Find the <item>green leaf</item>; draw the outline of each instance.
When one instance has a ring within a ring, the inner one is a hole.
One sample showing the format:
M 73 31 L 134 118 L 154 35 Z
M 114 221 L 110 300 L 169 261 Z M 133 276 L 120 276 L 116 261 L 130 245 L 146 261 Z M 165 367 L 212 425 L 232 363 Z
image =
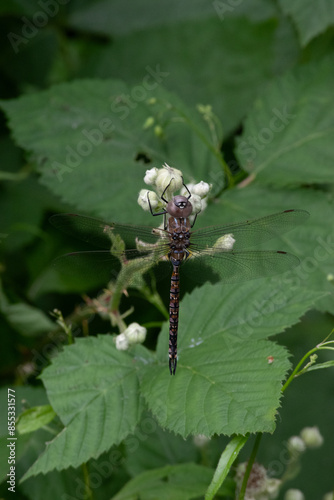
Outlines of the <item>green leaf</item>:
M 30 406 L 47 404 L 47 397 L 44 389 L 40 387 L 39 388 L 26 386 L 9 386 L 10 388 L 15 390 L 15 407 L 17 415 L 26 410 L 27 406 Z M 8 479 L 6 475 L 8 474 L 8 450 L 7 446 L 8 442 L 8 429 L 7 412 L 2 411 L 0 414 L 0 483 Z M 17 435 L 16 448 L 15 452 L 16 462 L 18 466 L 17 473 L 17 478 L 21 477 L 20 466 L 22 459 L 27 452 L 33 436 L 37 436 L 37 432 L 33 434 Z M 7 401 L 8 395 L 8 386 L 0 389 L 0 399 L 2 402 Z
M 25 336 L 37 336 L 54 330 L 58 326 L 53 322 L 39 309 L 24 303 L 10 304 L 4 294 L 0 287 L 0 309 L 8 322 L 16 331 Z
M 139 474 L 125 485 L 119 493 L 112 498 L 112 500 L 132 500 L 136 498 L 145 498 L 145 500 L 155 500 L 159 497 L 159 500 L 185 500 L 196 499 L 203 496 L 212 477 L 213 470 L 207 467 L 194 464 L 181 464 L 183 465 L 169 466 L 159 468 Z
M 332 360 L 329 361 L 321 363 L 317 363 L 307 368 L 307 372 L 320 369 L 326 369 L 334 366 L 334 361 Z
M 75 467 L 87 461 L 92 457 L 96 458 L 102 453 L 134 431 L 141 413 L 141 402 L 138 390 L 137 367 L 130 355 L 116 350 L 112 336 L 100 336 L 96 338 L 91 337 L 77 340 L 75 344 L 65 347 L 63 352 L 54 359 L 50 367 L 46 368 L 41 377 L 45 385 L 51 405 L 57 413 L 65 427 L 47 446 L 45 451 L 25 474 L 24 479 L 40 473 L 45 473 L 54 469 L 61 470 L 70 466 Z
M 45 214 L 45 210 L 50 210 L 50 205 L 55 199 L 40 185 L 35 177 L 29 177 L 20 182 L 3 183 L 2 188 L 2 195 L 0 201 L 0 225 L 2 233 L 8 233 L 8 237 L 5 241 L 5 248 L 9 253 L 15 251 L 32 242 L 37 237 L 45 243 L 45 235 L 40 228 Z
M 242 16 L 241 12 L 236 9 L 235 13 L 241 16 L 227 19 L 222 22 L 218 15 L 200 20 L 191 20 L 173 25 L 154 27 L 113 39 L 113 43 L 106 47 L 98 58 L 88 61 L 89 74 L 94 74 L 103 78 L 117 76 L 132 84 L 134 89 L 143 84 L 148 74 L 148 68 L 158 68 L 166 74 L 163 84 L 182 98 L 188 105 L 210 104 L 222 123 L 225 136 L 238 126 L 255 99 L 261 92 L 271 75 L 274 55 L 276 22 L 272 19 L 259 23 L 255 23 Z M 210 57 L 203 57 L 203 48 L 207 47 L 210 39 Z M 182 149 L 187 145 L 183 144 Z
M 334 5 L 332 0 L 295 0 L 292 2 L 288 0 L 279 0 L 280 6 L 285 14 L 291 16 L 296 26 L 302 46 L 306 46 L 308 42 L 334 24 Z
M 139 158 L 144 155 L 159 166 L 166 161 L 172 165 L 183 165 L 186 178 L 200 179 L 208 169 L 216 178 L 222 178 L 222 163 L 217 144 L 213 144 L 210 129 L 197 109 L 187 108 L 180 99 L 166 91 L 159 85 L 164 78 L 156 74 L 154 68 L 148 74 L 147 84 L 131 88 L 117 80 L 83 80 L 56 86 L 48 91 L 27 95 L 13 101 L 1 101 L 1 105 L 8 115 L 15 138 L 20 146 L 32 152 L 41 174 L 41 182 L 55 194 L 80 209 L 107 218 L 116 213 L 120 222 L 144 222 L 150 217 L 137 206 L 138 190 L 144 186 L 143 179 L 147 166 Z M 151 115 L 163 130 L 163 137 L 157 136 L 152 127 L 144 129 L 145 120 Z
M 53 420 L 56 414 L 50 405 L 44 405 L 30 408 L 23 412 L 19 417 L 16 424 L 16 429 L 20 434 L 24 434 L 32 432 L 46 425 Z
M 193 438 L 184 441 L 181 437 L 162 429 L 151 414 L 143 414 L 134 435 L 128 437 L 124 442 L 126 457 L 126 468 L 129 473 L 133 477 L 147 470 L 158 468 L 167 465 L 174 465 L 179 463 L 198 462 L 200 454 L 199 450 L 194 444 Z
M 243 189 L 235 189 L 227 191 L 222 198 L 202 214 L 196 224 L 196 228 L 217 223 L 218 219 L 224 224 L 260 217 L 286 209 L 303 209 L 310 212 L 310 217 L 308 221 L 282 237 L 273 239 L 265 245 L 265 249 L 271 249 L 287 251 L 299 257 L 301 261 L 300 265 L 294 269 L 282 275 L 278 275 L 273 279 L 277 285 L 298 294 L 301 287 L 307 290 L 313 290 L 326 294 L 323 298 L 317 301 L 316 306 L 319 310 L 334 313 L 334 288 L 328 278 L 333 272 L 334 242 L 334 224 L 329 221 L 334 220 L 334 204 L 320 192 L 309 189 L 298 189 L 292 190 L 270 189 L 253 184 Z
M 16 0 L 8 0 L 2 3 L 0 7 L 0 15 L 24 15 L 33 16 L 36 11 L 36 4 L 34 0 L 26 0 L 25 2 L 21 2 Z
M 185 296 L 181 303 L 178 348 L 178 362 L 176 376 L 171 378 L 168 369 L 168 324 L 164 327 L 159 338 L 157 354 L 161 366 L 146 366 L 142 387 L 142 392 L 150 409 L 162 426 L 185 437 L 191 434 L 203 434 L 210 437 L 214 434 L 245 434 L 249 432 L 273 432 L 275 425 L 275 417 L 281 395 L 282 382 L 289 367 L 288 356 L 284 348 L 264 339 L 292 325 L 322 294 L 306 290 L 289 290 L 284 285 L 277 287 L 274 280 L 263 279 L 236 286 L 206 285 Z M 271 355 L 274 359 L 273 364 L 267 361 Z
M 71 11 L 68 17 L 68 24 L 73 28 L 94 34 L 99 33 L 113 37 L 117 35 L 140 31 L 152 27 L 161 27 L 171 25 L 177 25 L 185 21 L 197 21 L 218 16 L 222 22 L 226 17 L 237 16 L 246 16 L 254 22 L 272 17 L 276 14 L 277 10 L 276 6 L 266 0 L 250 0 L 236 4 L 217 1 L 210 4 L 205 1 L 197 1 L 187 0 L 183 2 L 181 7 L 177 0 L 160 0 L 158 10 L 154 0 L 146 0 L 139 3 L 135 0 L 129 0 L 126 4 L 121 0 L 115 0 L 111 3 L 105 0 L 101 0 L 93 3 L 89 2 L 86 6 L 81 3 L 69 4 Z M 92 19 L 95 20 L 92 26 Z
M 205 498 L 207 500 L 211 500 L 217 493 L 220 487 L 223 483 L 233 464 L 241 450 L 248 440 L 248 436 L 234 436 L 231 440 L 227 446 L 222 454 L 216 469 L 214 476 L 206 493 Z
M 329 57 L 323 60 L 299 67 L 273 82 L 255 102 L 253 109 L 246 119 L 243 132 L 236 149 L 236 154 L 243 168 L 262 183 L 281 186 L 296 185 L 308 183 L 321 183 L 333 181 L 332 148 L 334 137 L 334 95 L 332 91 L 334 84 L 334 59 Z

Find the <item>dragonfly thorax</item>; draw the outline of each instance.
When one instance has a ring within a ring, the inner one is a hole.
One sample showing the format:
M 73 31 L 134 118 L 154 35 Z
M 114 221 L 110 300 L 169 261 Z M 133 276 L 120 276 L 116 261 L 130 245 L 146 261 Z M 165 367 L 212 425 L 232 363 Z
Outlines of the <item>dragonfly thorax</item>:
M 192 211 L 192 205 L 186 196 L 177 195 L 169 202 L 168 203 L 166 209 L 167 213 L 173 217 L 180 218 L 188 217 L 191 215 Z

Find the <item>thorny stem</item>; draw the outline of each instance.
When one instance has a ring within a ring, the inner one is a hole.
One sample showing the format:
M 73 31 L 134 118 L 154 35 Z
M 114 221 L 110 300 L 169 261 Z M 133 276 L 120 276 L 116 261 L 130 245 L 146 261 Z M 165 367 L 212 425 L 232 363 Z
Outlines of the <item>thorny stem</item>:
M 260 443 L 262 437 L 262 433 L 258 433 L 256 437 L 252 451 L 249 459 L 247 465 L 239 495 L 238 500 L 244 500 L 246 490 L 248 481 L 257 453 Z

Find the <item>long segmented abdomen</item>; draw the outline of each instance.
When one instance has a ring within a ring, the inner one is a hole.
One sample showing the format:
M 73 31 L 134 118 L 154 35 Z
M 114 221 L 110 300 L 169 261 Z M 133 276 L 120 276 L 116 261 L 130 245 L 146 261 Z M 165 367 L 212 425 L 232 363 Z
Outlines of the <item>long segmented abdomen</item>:
M 170 298 L 169 313 L 170 324 L 169 335 L 169 367 L 171 375 L 175 375 L 176 368 L 177 362 L 177 335 L 178 329 L 179 307 L 179 286 L 180 282 L 179 273 L 179 265 L 173 265 L 173 270 L 171 278 Z

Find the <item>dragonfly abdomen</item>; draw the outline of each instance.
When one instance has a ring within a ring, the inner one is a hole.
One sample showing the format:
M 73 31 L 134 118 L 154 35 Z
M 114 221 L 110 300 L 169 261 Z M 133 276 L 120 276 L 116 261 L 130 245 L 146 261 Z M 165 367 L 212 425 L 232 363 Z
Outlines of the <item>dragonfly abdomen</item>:
M 179 286 L 180 282 L 179 273 L 179 265 L 173 264 L 173 269 L 171 279 L 170 297 L 169 314 L 170 323 L 169 334 L 169 367 L 171 375 L 175 375 L 176 368 L 177 362 L 177 335 L 178 329 L 179 307 L 179 293 L 180 291 Z

